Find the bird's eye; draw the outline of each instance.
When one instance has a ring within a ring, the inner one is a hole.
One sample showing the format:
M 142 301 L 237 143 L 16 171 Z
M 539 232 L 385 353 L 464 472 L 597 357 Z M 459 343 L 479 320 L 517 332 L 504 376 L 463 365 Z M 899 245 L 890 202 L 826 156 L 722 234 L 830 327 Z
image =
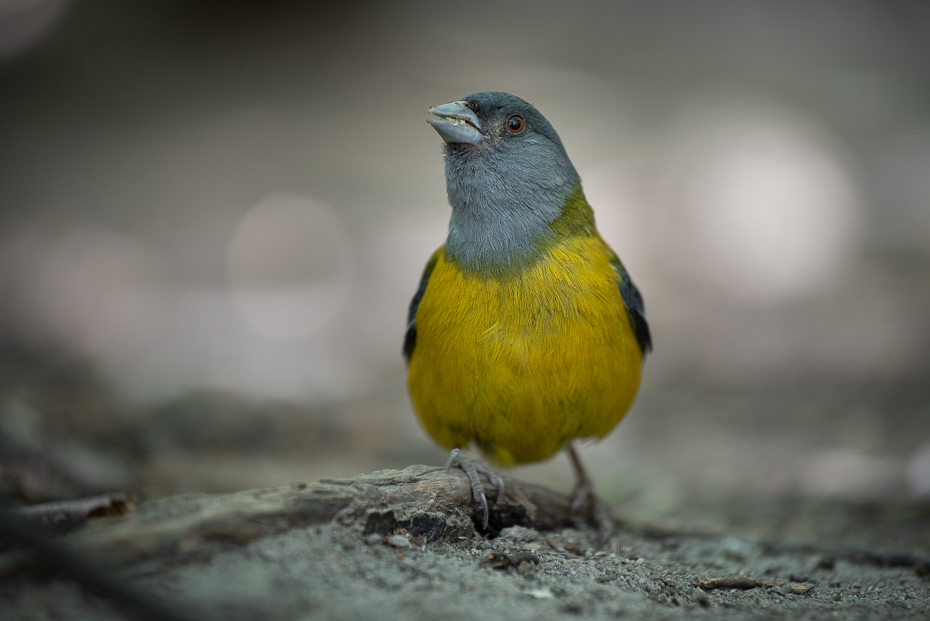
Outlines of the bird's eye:
M 518 133 L 523 130 L 524 126 L 524 122 L 521 116 L 514 115 L 508 119 L 507 124 L 509 131 L 513 133 Z

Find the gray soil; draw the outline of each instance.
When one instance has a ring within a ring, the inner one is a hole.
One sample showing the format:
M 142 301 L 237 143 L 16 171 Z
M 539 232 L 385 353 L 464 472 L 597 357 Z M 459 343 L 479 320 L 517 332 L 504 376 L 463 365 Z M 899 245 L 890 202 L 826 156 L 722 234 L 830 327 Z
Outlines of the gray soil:
M 115 523 L 97 521 L 72 536 L 80 555 L 92 548 L 125 558 L 118 571 L 121 578 L 169 604 L 187 619 L 544 619 L 577 616 L 588 618 L 652 618 L 919 619 L 930 615 L 930 580 L 919 556 L 891 555 L 879 547 L 867 549 L 846 546 L 840 532 L 804 543 L 770 541 L 750 534 L 737 536 L 662 527 L 655 524 L 623 524 L 603 550 L 596 546 L 594 532 L 563 528 L 544 533 L 524 526 L 506 527 L 496 539 L 480 535 L 450 509 L 439 529 L 403 528 L 402 519 L 388 530 L 372 528 L 372 509 L 340 500 L 348 487 L 369 495 L 373 480 L 396 482 L 409 475 L 422 491 L 430 481 L 451 481 L 453 501 L 468 496 L 463 479 L 421 466 L 402 471 L 384 471 L 356 479 L 230 495 L 173 497 L 141 505 L 134 516 Z M 9 619 L 117 619 L 135 616 L 127 607 L 88 593 L 74 583 L 34 569 L 30 572 L 7 570 L 0 586 L 0 618 Z M 869 510 L 864 507 L 800 503 L 793 508 L 789 530 L 837 522 L 834 513 L 843 512 L 858 529 L 853 539 L 921 539 L 928 508 L 916 506 Z M 377 511 L 410 515 L 409 497 L 386 486 Z M 746 577 L 761 581 L 757 588 L 700 588 L 700 581 Z M 309 507 L 320 498 L 329 502 L 336 519 L 312 511 L 298 515 L 292 507 Z M 426 497 L 415 510 L 435 515 Z M 303 498 L 302 503 L 276 504 L 282 498 Z M 308 526 L 292 526 L 299 520 L 322 522 Z M 155 545 L 146 539 L 157 532 Z

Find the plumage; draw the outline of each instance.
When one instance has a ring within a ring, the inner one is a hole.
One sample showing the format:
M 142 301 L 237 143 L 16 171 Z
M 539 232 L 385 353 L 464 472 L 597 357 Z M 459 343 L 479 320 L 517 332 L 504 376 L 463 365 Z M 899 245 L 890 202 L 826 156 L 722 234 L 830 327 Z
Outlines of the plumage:
M 536 109 L 521 99 L 502 93 L 479 93 L 434 109 L 434 125 L 446 141 L 446 180 L 452 214 L 448 239 L 430 258 L 410 307 L 403 352 L 409 364 L 408 385 L 413 405 L 426 431 L 448 450 L 473 445 L 494 461 L 504 465 L 545 460 L 577 438 L 601 437 L 610 432 L 630 408 L 639 385 L 643 358 L 652 345 L 641 296 L 615 253 L 601 240 L 578 176 L 554 129 Z M 521 132 L 507 132 L 514 116 L 520 118 Z

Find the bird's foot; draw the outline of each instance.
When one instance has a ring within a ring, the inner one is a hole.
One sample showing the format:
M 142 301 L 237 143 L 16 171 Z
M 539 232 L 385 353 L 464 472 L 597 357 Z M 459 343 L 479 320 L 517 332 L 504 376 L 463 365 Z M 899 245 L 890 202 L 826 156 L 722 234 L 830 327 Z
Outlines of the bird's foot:
M 483 527 L 487 530 L 489 517 L 489 509 L 483 483 L 480 479 L 479 474 L 484 474 L 497 489 L 497 498 L 495 506 L 499 506 L 503 503 L 504 491 L 504 482 L 497 472 L 480 460 L 466 458 L 457 447 L 451 451 L 445 470 L 456 467 L 464 471 L 470 482 L 474 500 L 483 508 Z
M 595 493 L 590 481 L 586 479 L 577 483 L 570 497 L 569 512 L 569 519 L 577 529 L 583 530 L 590 522 L 597 526 L 599 543 L 604 546 L 613 534 L 614 522 L 611 507 Z
M 575 471 L 577 483 L 570 497 L 569 510 L 569 519 L 577 529 L 583 530 L 588 523 L 592 523 L 597 526 L 600 546 L 605 546 L 613 532 L 614 522 L 610 506 L 597 495 L 574 447 L 569 443 L 568 450 L 569 457 Z

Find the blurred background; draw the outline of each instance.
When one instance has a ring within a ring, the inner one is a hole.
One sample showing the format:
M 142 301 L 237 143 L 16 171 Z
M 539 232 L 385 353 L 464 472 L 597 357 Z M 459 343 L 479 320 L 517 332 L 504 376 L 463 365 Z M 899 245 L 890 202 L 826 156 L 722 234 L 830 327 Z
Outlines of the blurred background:
M 803 497 L 887 504 L 930 498 L 930 4 L 914 1 L 774 1 L 390 2 L 0 0 L 0 489 L 28 502 L 125 489 L 149 499 L 175 493 L 232 491 L 446 460 L 421 430 L 407 400 L 401 348 L 408 304 L 428 256 L 444 239 L 448 218 L 439 136 L 424 122 L 426 108 L 484 90 L 511 91 L 536 105 L 556 127 L 582 178 L 602 234 L 620 255 L 644 295 L 655 344 L 635 408 L 611 436 L 583 452 L 600 491 L 628 515 L 712 515 L 714 503 L 743 502 L 756 507 Z M 514 473 L 567 491 L 573 482 L 563 456 Z

